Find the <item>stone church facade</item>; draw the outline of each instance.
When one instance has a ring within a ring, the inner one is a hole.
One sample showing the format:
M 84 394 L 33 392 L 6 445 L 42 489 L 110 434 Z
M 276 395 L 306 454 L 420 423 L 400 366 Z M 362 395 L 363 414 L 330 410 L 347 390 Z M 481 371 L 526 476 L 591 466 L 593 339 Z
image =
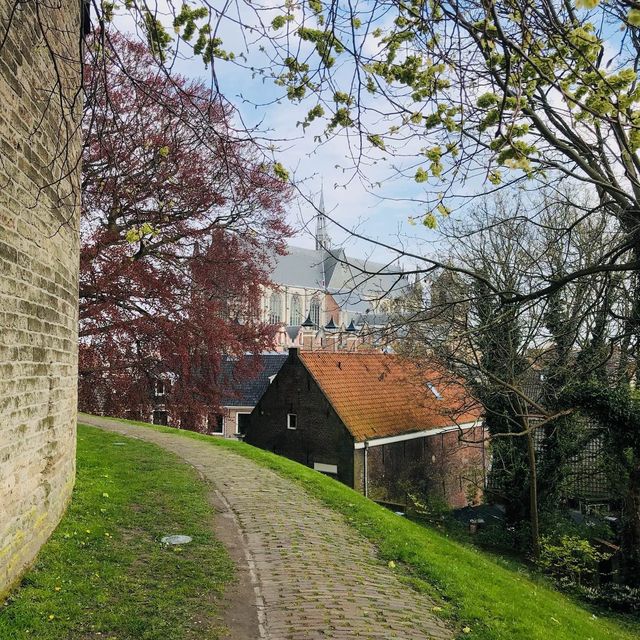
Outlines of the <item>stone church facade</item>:
M 286 351 L 292 347 L 316 350 L 358 350 L 362 348 L 384 348 L 387 341 L 385 333 L 392 320 L 392 312 L 400 297 L 408 290 L 408 279 L 397 270 L 392 270 L 385 264 L 348 256 L 343 249 L 332 247 L 326 226 L 324 199 L 321 195 L 316 224 L 315 249 L 290 246 L 287 255 L 277 257 L 275 267 L 271 275 L 274 286 L 264 291 L 262 307 L 262 321 L 280 326 L 276 338 L 275 350 Z

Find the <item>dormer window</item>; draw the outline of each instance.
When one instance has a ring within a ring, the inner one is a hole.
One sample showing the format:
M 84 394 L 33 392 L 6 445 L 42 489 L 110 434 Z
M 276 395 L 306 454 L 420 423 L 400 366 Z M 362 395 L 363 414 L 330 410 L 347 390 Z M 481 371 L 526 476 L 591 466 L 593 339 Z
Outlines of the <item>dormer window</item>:
M 155 396 L 158 397 L 162 397 L 166 395 L 166 384 L 164 380 L 156 380 L 155 385 Z
M 433 384 L 428 382 L 426 385 L 436 398 L 436 399 L 441 400 L 442 396 L 437 389 Z

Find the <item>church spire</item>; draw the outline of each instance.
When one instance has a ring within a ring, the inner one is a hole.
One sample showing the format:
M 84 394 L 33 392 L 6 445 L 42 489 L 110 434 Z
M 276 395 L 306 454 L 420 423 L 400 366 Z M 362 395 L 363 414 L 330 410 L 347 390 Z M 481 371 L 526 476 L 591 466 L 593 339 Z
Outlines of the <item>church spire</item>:
M 320 198 L 316 223 L 316 235 L 315 240 L 316 250 L 330 249 L 330 239 L 327 232 L 325 211 L 324 194 L 323 184 L 322 183 L 321 188 Z

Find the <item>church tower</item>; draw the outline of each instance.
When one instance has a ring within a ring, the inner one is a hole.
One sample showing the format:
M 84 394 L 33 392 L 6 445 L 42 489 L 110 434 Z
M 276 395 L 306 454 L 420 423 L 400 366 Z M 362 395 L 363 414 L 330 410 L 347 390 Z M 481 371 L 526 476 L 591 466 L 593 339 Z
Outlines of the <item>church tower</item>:
M 330 241 L 327 230 L 325 211 L 324 194 L 323 185 L 321 188 L 320 200 L 318 209 L 319 209 L 316 219 L 315 250 L 327 250 L 331 248 Z

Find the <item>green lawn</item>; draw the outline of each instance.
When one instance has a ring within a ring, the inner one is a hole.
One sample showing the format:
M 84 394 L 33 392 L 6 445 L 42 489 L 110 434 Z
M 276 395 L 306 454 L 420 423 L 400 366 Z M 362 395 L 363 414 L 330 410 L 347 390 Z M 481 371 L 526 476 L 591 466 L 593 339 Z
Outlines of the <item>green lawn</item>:
M 448 615 L 462 637 L 476 640 L 639 640 L 640 626 L 630 621 L 626 624 L 621 618 L 601 618 L 550 587 L 542 580 L 484 553 L 480 550 L 457 542 L 436 531 L 405 519 L 381 507 L 341 484 L 308 468 L 283 458 L 242 443 L 169 428 L 143 424 L 144 427 L 201 440 L 211 446 L 221 446 L 253 460 L 297 482 L 311 494 L 346 516 L 351 524 L 378 547 L 382 558 L 395 563 L 416 586 L 443 598 L 443 615 Z
M 87 426 L 79 426 L 77 481 L 69 510 L 19 587 L 0 608 L 0 640 L 126 640 L 130 639 L 177 640 L 216 638 L 220 635 L 219 598 L 225 585 L 233 576 L 233 566 L 225 551 L 213 536 L 211 525 L 213 512 L 207 501 L 207 487 L 192 468 L 173 455 L 153 445 L 111 434 Z M 193 543 L 181 547 L 166 547 L 160 544 L 160 537 L 173 533 L 185 533 L 193 537 Z

